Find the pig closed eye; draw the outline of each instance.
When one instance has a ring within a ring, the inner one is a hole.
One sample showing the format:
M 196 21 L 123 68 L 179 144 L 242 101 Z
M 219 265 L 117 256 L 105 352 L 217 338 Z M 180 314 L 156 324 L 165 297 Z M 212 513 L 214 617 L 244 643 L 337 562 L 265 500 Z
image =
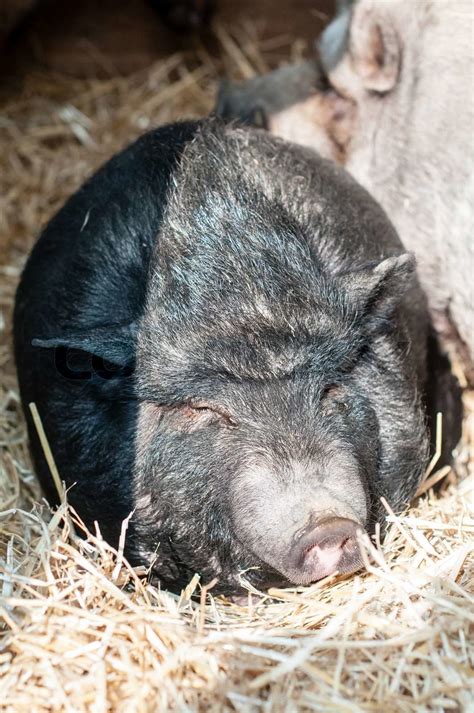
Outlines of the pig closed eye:
M 227 410 L 217 405 L 210 405 L 206 403 L 197 403 L 191 402 L 181 407 L 185 410 L 189 411 L 191 416 L 194 416 L 206 418 L 211 418 L 214 420 L 218 420 L 224 425 L 234 427 L 238 425 L 235 420 Z
M 212 425 L 222 426 L 227 428 L 236 427 L 237 424 L 230 414 L 220 407 L 203 403 L 198 403 L 191 402 L 178 405 L 159 408 L 160 414 L 160 421 L 162 428 L 185 433 L 191 433 Z
M 331 384 L 326 387 L 323 391 L 322 395 L 321 400 L 337 407 L 341 411 L 345 411 L 349 409 L 348 405 L 346 401 L 346 395 L 344 387 L 340 385 L 336 384 Z

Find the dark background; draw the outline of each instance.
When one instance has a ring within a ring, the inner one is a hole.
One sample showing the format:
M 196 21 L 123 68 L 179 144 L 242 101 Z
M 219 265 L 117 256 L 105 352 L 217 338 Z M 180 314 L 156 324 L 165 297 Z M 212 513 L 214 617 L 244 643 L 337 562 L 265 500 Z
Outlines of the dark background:
M 211 22 L 198 32 L 180 33 L 167 28 L 148 0 L 0 0 L 0 69 L 3 80 L 17 80 L 18 76 L 30 68 L 58 71 L 76 77 L 126 75 L 146 67 L 154 61 L 175 52 L 190 49 L 199 44 L 212 54 L 218 53 L 215 31 L 216 24 L 232 29 L 239 23 L 252 27 L 259 41 L 279 37 L 284 41 L 300 41 L 301 54 L 309 54 L 314 39 L 333 14 L 335 0 L 215 0 L 215 9 Z

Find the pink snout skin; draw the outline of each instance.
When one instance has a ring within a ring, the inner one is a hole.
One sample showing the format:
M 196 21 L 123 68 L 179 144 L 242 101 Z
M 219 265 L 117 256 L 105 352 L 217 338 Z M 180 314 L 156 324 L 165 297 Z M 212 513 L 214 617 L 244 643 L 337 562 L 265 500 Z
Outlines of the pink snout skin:
M 363 531 L 362 527 L 356 522 L 343 518 L 333 518 L 321 523 L 308 535 L 304 539 L 301 565 L 305 572 L 311 575 L 311 580 L 315 581 L 335 573 L 342 574 L 357 571 L 362 565 L 362 559 L 357 539 L 357 533 Z

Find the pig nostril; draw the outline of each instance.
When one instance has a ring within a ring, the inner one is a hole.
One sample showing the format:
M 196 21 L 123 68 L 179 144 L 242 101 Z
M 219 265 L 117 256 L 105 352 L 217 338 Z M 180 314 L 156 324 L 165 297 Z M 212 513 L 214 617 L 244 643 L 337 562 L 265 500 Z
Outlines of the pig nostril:
M 300 539 L 299 546 L 297 544 L 295 555 L 299 563 L 298 567 L 306 580 L 315 581 L 336 572 L 341 574 L 355 571 L 363 564 L 357 542 L 357 532 L 363 530 L 359 524 L 346 518 L 332 518 L 318 524 L 315 528 Z

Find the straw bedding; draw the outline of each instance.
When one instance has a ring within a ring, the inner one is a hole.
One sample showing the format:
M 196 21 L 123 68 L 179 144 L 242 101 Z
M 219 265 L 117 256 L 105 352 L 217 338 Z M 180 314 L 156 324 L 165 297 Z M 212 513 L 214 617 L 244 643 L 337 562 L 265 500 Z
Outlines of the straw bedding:
M 185 116 L 203 115 L 210 109 L 219 73 L 247 76 L 273 62 L 279 51 L 278 42 L 258 48 L 247 31 L 234 38 L 221 30 L 222 59 L 211 59 L 201 47 L 190 57 L 175 55 L 132 77 L 81 81 L 40 74 L 29 75 L 23 90 L 4 104 L 0 112 L 0 443 L 1 447 L 0 480 L 0 711 L 272 711 L 463 711 L 472 706 L 474 597 L 473 552 L 474 535 L 472 453 L 472 395 L 466 390 L 465 436 L 456 460 L 456 472 L 432 473 L 423 494 L 403 517 L 386 512 L 392 526 L 383 546 L 366 541 L 367 572 L 305 588 L 272 591 L 267 595 L 249 591 L 247 600 L 236 602 L 216 597 L 195 578 L 179 597 L 151 585 L 144 571 L 134 570 L 101 539 L 99 531 L 79 539 L 80 519 L 63 504 L 53 515 L 42 502 L 29 459 L 11 352 L 11 309 L 18 275 L 39 228 L 71 193 L 99 164 L 149 126 Z M 437 495 L 427 486 L 443 475 L 443 485 Z

